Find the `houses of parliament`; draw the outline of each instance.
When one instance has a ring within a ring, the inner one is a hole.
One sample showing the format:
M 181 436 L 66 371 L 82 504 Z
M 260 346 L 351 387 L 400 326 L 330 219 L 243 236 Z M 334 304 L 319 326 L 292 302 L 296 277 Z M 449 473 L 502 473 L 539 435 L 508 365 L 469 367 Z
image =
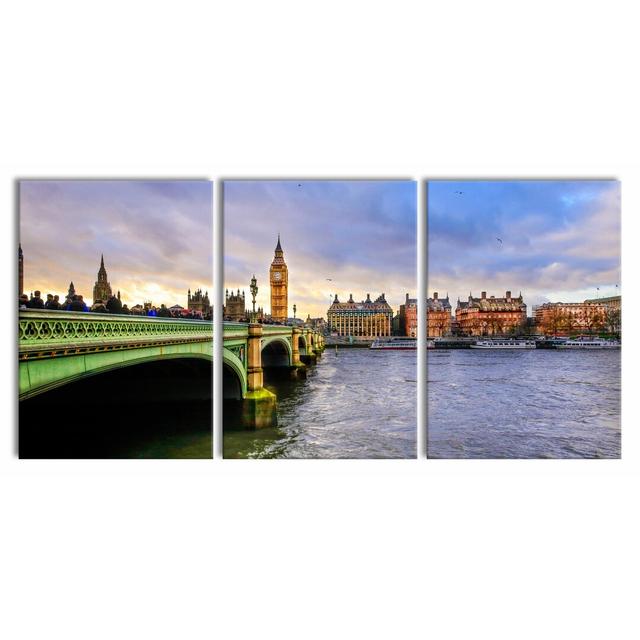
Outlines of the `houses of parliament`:
M 119 290 L 114 294 L 109 280 L 104 261 L 104 255 L 102 254 L 96 280 L 93 287 L 93 302 L 100 301 L 105 302 L 114 295 L 119 301 L 121 297 Z M 187 310 L 200 313 L 205 316 L 211 313 L 212 308 L 208 293 L 198 289 L 192 293 L 190 288 L 187 295 Z M 24 275 L 25 259 L 23 249 L 19 243 L 18 254 L 18 295 L 22 296 L 24 292 Z M 73 281 L 71 281 L 65 298 L 65 303 L 70 302 L 73 297 L 77 293 Z M 150 302 L 144 304 L 150 306 Z M 181 310 L 183 308 L 178 305 Z

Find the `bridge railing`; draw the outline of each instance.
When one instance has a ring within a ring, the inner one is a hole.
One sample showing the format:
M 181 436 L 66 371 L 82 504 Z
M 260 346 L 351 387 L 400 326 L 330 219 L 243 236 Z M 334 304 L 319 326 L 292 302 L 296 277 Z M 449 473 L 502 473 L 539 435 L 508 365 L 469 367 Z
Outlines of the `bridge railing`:
M 213 339 L 213 323 L 209 321 L 191 320 L 171 318 L 77 312 L 42 310 L 21 310 L 19 314 L 19 358 L 37 357 L 43 355 L 63 355 L 91 349 L 98 350 L 102 348 L 132 348 L 152 344 L 171 344 L 187 342 L 201 342 Z

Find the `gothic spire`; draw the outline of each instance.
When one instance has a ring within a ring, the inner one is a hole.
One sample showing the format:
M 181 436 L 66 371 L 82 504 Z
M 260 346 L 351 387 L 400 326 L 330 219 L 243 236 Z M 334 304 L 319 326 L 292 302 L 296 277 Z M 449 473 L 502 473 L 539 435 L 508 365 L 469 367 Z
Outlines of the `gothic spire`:
M 101 256 L 101 260 L 100 267 L 98 273 L 98 277 L 99 281 L 101 279 L 106 280 L 107 276 L 106 271 L 104 264 L 104 258 L 102 253 Z
M 280 251 L 281 252 L 283 251 L 281 247 L 280 239 L 280 235 L 278 232 L 278 240 L 277 245 L 275 250 L 276 252 Z

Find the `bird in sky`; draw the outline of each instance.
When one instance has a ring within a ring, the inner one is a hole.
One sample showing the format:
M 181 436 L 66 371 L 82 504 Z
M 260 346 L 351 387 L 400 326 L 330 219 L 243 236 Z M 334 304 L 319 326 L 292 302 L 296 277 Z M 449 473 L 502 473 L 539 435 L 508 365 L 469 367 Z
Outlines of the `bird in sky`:
M 496 237 L 496 239 L 502 246 L 503 242 L 502 239 Z
M 454 192 L 458 195 L 462 195 L 464 193 L 461 191 L 456 191 Z

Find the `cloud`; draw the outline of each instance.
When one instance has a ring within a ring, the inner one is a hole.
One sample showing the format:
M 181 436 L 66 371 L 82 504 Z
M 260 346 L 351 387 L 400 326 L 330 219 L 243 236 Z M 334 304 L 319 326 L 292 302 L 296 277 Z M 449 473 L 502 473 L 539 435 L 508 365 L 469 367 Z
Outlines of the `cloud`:
M 299 315 L 324 316 L 334 293 L 346 298 L 351 292 L 357 300 L 384 292 L 395 308 L 404 300 L 405 293 L 416 294 L 416 184 L 409 181 L 226 181 L 224 185 L 224 208 L 225 288 L 248 290 L 248 283 L 254 272 L 258 280 L 259 292 L 256 304 L 270 310 L 269 270 L 279 232 L 289 270 L 289 307 L 296 303 Z
M 615 285 L 620 282 L 620 198 L 619 183 L 615 181 L 512 181 L 458 182 L 438 181 L 429 184 L 428 208 L 429 290 L 448 291 L 455 297 L 486 290 L 500 296 L 505 290 L 522 291 L 529 306 L 551 299 L 561 293 L 565 301 L 584 300 L 586 290 L 592 298 L 599 286 L 601 295 L 616 294 Z
M 61 180 L 57 181 L 34 181 L 20 182 L 20 224 L 21 242 L 25 258 L 25 289 L 65 294 L 70 281 L 74 282 L 77 291 L 90 300 L 102 253 L 112 288 L 120 291 L 125 303 L 134 304 L 150 298 L 154 303 L 181 304 L 186 307 L 186 293 L 188 288 L 212 289 L 212 255 L 213 237 L 211 185 L 208 181 Z

